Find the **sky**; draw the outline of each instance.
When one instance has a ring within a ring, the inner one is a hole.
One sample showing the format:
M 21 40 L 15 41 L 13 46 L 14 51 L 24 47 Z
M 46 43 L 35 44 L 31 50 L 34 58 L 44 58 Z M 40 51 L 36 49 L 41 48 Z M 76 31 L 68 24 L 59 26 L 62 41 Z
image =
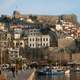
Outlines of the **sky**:
M 5 15 L 12 15 L 13 11 L 16 10 L 21 12 L 19 13 L 25 14 L 29 14 L 44 15 L 59 15 L 72 14 L 76 14 L 78 19 L 78 22 L 80 22 L 80 0 L 0 0 L 0 15 L 4 14 Z

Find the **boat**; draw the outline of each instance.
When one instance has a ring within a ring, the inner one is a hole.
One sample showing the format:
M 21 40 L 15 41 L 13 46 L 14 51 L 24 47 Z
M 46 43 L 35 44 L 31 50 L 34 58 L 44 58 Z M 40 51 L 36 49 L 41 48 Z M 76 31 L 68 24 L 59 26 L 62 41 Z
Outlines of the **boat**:
M 43 68 L 39 70 L 36 72 L 40 75 L 64 75 L 64 71 L 62 69 L 54 68 Z
M 65 71 L 65 75 L 69 76 L 70 74 L 70 69 L 69 69 Z
M 76 67 L 75 70 L 75 72 L 80 72 L 80 67 Z

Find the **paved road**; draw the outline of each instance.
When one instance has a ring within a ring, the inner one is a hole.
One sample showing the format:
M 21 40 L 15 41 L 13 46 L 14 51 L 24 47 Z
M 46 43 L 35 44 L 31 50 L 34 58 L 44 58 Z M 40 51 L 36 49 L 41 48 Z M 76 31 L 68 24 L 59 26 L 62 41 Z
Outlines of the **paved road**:
M 34 70 L 29 69 L 31 70 L 25 70 L 27 71 L 21 70 L 19 70 L 17 74 L 15 73 L 16 74 L 15 77 L 13 75 L 11 71 L 5 71 L 2 73 L 6 75 L 5 76 L 9 79 L 7 80 L 27 80 L 27 79 L 33 71 Z

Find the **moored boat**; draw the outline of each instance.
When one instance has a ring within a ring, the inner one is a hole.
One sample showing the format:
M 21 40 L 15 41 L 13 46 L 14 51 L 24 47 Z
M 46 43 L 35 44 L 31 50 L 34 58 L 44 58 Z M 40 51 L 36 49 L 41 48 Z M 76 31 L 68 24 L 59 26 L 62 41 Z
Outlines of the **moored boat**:
M 80 72 L 80 67 L 76 67 L 75 70 L 75 72 Z
M 70 69 L 69 69 L 65 71 L 65 75 L 70 75 Z
M 54 68 L 43 68 L 39 70 L 36 72 L 40 75 L 64 75 L 64 71 L 62 69 Z

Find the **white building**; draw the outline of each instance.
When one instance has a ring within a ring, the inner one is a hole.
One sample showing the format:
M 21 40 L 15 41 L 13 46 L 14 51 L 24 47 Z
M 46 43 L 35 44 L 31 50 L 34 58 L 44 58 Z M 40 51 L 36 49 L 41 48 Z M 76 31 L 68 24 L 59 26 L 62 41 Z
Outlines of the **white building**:
M 21 35 L 17 33 L 14 34 L 14 39 L 20 39 Z
M 36 48 L 49 47 L 50 45 L 50 36 L 48 35 L 38 35 L 32 36 L 34 35 L 29 35 L 28 38 L 28 47 L 32 48 Z
M 59 31 L 63 31 L 63 29 L 62 25 L 58 24 L 56 24 L 56 30 Z

